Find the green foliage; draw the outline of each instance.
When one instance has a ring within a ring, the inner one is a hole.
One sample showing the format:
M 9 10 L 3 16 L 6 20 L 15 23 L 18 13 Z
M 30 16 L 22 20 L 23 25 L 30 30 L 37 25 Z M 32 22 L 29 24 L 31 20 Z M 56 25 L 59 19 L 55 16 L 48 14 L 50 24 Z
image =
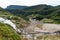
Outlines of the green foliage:
M 2 23 L 0 23 L 0 40 L 21 40 L 21 37 L 15 32 L 14 31 L 10 26 Z
M 25 18 L 26 18 L 30 19 L 28 18 L 29 16 L 32 17 L 34 19 L 41 20 L 45 18 L 54 20 L 53 23 L 59 22 L 60 24 L 60 21 L 57 20 L 60 20 L 60 6 L 53 6 L 42 4 L 40 5 L 39 5 L 28 7 L 24 9 L 20 10 L 14 10 L 16 11 L 12 10 L 14 14 L 21 15 L 20 17 Z M 10 12 L 11 12 L 11 11 L 10 10 Z M 22 16 L 23 16 L 24 17 L 22 17 Z
M 21 40 L 20 34 L 19 36 L 13 29 L 12 27 L 11 29 L 11 26 L 1 23 L 0 24 L 0 40 Z M 4 17 L 3 18 L 11 20 L 11 21 L 17 25 L 16 23 L 19 22 L 20 23 L 19 21 L 21 21 L 19 20 L 23 18 L 20 17 L 15 15 L 10 13 L 10 12 L 7 11 L 2 8 L 0 8 L 0 17 Z M 18 26 L 20 26 L 19 24 Z M 14 21 L 13 22 L 13 20 L 14 20 Z M 16 22 L 16 21 L 17 21 L 18 22 Z

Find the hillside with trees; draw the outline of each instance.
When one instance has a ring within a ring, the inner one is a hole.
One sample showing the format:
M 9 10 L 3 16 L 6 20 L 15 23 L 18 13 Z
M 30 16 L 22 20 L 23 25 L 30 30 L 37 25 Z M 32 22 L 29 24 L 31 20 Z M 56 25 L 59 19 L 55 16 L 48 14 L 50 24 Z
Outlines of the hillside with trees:
M 50 23 L 60 23 L 60 6 L 54 6 L 43 4 L 40 5 L 32 6 L 25 8 L 21 10 L 17 9 L 16 11 L 12 10 L 13 12 L 10 13 L 17 14 L 19 16 L 23 17 L 24 18 L 28 18 L 28 20 L 30 16 L 31 17 L 34 19 L 40 20 L 44 19 L 49 20 L 49 19 L 54 21 Z M 10 11 L 9 10 L 9 12 L 10 12 Z

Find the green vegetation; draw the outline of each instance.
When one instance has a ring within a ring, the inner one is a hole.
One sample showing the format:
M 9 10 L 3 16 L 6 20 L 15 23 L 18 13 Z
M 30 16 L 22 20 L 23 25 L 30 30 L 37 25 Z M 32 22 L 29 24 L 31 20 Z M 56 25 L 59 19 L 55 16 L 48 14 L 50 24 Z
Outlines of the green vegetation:
M 22 24 L 26 24 L 27 26 L 28 22 L 29 19 L 22 17 L 24 16 L 19 16 L 12 14 L 6 10 L 0 7 L 0 17 L 4 17 L 3 18 L 11 20 L 12 22 L 16 24 L 18 28 L 19 28 L 23 27 L 22 28 L 26 26 Z
M 21 40 L 21 38 L 10 26 L 6 24 L 0 23 L 0 40 Z
M 23 40 L 23 38 L 21 39 L 20 35 L 17 35 L 19 34 L 15 32 L 11 26 L 1 23 L 0 24 L 0 40 Z M 26 23 L 23 18 L 19 17 L 21 16 L 17 16 L 13 14 L 12 14 L 9 12 L 0 7 L 0 17 L 3 17 L 5 19 L 9 19 L 10 20 L 17 25 L 18 29 L 19 28 L 23 27 L 21 28 L 25 27 L 25 26 L 21 24 L 25 22 Z M 22 25 L 22 26 L 21 27 L 21 25 Z
M 40 5 L 39 5 L 28 7 L 24 9 L 20 10 L 16 9 L 18 10 L 11 10 L 13 11 L 12 13 L 10 9 L 10 11 L 11 13 L 19 15 L 21 17 L 27 19 L 25 18 L 29 19 L 29 17 L 32 17 L 34 19 L 41 20 L 45 18 L 53 20 L 52 24 L 53 23 L 60 23 L 60 6 L 53 6 L 42 4 Z

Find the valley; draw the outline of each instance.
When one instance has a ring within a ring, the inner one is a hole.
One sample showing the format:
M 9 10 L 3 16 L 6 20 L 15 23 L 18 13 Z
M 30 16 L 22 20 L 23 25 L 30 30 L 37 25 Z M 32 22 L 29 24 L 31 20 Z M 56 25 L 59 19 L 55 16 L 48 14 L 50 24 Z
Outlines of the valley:
M 43 5 L 30 6 L 31 7 L 24 6 L 20 6 L 14 5 L 6 6 L 8 7 L 4 9 L 0 7 L 0 40 L 60 40 L 60 6 L 54 6 L 42 4 Z

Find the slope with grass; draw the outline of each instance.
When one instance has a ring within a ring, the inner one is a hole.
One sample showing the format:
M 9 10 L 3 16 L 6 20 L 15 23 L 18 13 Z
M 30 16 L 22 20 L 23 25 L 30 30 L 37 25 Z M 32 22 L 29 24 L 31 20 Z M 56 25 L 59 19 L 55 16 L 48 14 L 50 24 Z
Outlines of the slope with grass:
M 15 32 L 13 31 L 15 30 L 11 29 L 13 28 L 8 25 L 0 22 L 0 40 L 21 40 L 21 37 Z
M 14 31 L 14 29 L 11 26 L 8 25 L 3 23 L 3 22 L 2 23 L 0 23 L 0 40 L 23 40 L 23 38 L 20 37 L 20 35 Z M 10 20 L 12 23 L 16 24 L 17 28 L 25 27 L 25 25 L 22 25 L 23 23 L 26 24 L 25 20 L 19 16 L 10 13 L 11 13 L 0 7 L 0 17 L 3 18 L 6 20 L 6 22 L 9 22 L 7 20 Z M 2 20 L 3 21 L 3 20 Z M 9 24 L 9 23 L 8 24 Z

